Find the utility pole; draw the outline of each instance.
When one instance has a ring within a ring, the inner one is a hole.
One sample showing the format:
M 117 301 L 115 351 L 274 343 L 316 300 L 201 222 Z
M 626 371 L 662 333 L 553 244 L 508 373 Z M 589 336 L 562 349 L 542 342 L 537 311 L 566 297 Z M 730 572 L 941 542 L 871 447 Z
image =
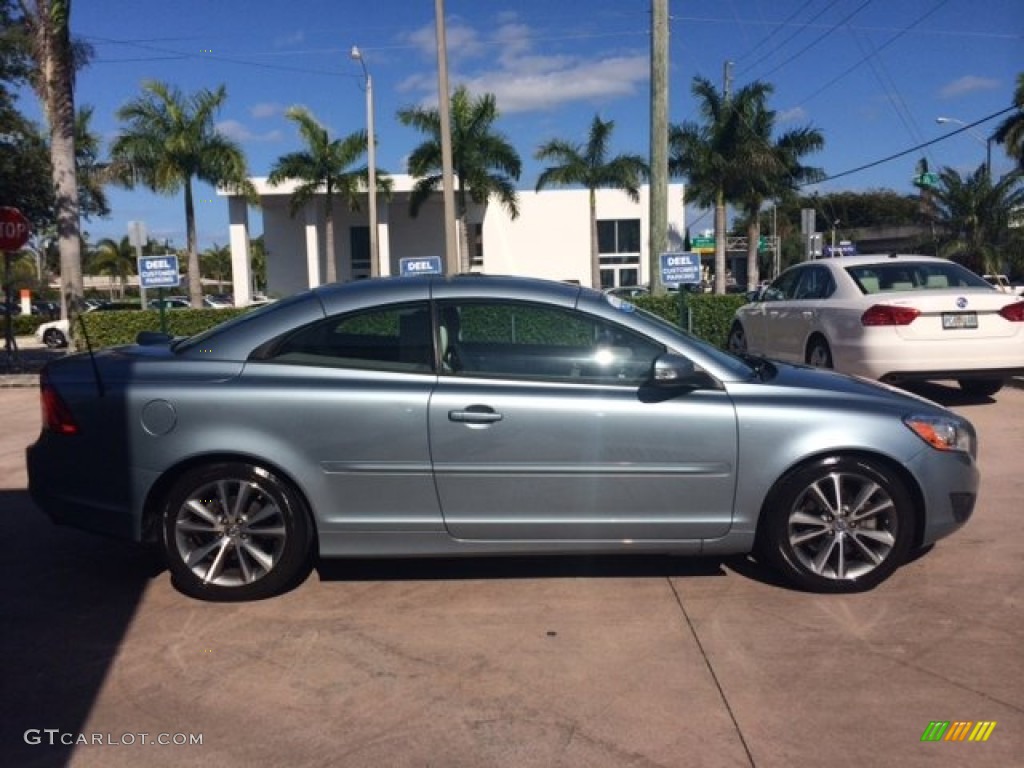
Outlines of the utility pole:
M 660 276 L 660 255 L 667 250 L 668 162 L 668 0 L 652 0 L 651 51 L 650 78 L 651 100 L 649 204 L 649 275 L 651 290 L 654 295 L 662 295 L 666 292 Z
M 717 193 L 715 216 L 715 269 L 714 290 L 715 294 L 724 294 L 726 290 L 726 208 L 723 188 L 719 186 Z M 732 78 L 732 61 L 725 61 L 723 69 L 723 82 L 724 106 L 727 112 L 730 108 L 729 103 L 731 98 Z
M 444 0 L 435 0 L 435 18 L 437 45 L 439 96 L 439 115 L 442 156 L 442 177 L 445 243 L 445 275 L 459 274 L 460 268 L 457 247 L 453 174 L 453 160 L 450 115 L 450 100 L 448 78 Z

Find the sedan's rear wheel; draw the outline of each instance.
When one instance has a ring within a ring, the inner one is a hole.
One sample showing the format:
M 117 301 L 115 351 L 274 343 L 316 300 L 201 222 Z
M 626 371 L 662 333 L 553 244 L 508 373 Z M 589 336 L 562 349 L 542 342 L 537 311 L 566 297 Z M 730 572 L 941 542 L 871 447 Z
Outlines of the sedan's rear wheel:
M 163 514 L 163 543 L 168 565 L 176 586 L 183 592 L 201 599 L 227 601 L 265 598 L 289 589 L 304 572 L 309 562 L 311 547 L 311 524 L 303 501 L 291 486 L 263 468 L 241 463 L 220 463 L 189 470 L 175 483 L 166 497 Z
M 806 363 L 815 367 L 832 369 L 833 363 L 830 348 L 826 340 L 820 337 L 815 337 L 809 344 L 806 355 Z
M 62 348 L 67 346 L 67 339 L 62 331 L 56 328 L 51 328 L 44 331 L 43 338 L 42 339 L 45 345 L 50 348 Z
M 818 592 L 854 592 L 872 588 L 890 575 L 907 558 L 914 536 L 913 503 L 903 483 L 890 471 L 872 461 L 859 458 L 833 457 L 796 470 L 781 481 L 773 491 L 763 511 L 759 548 L 773 565 L 798 587 Z
M 961 379 L 958 383 L 963 392 L 972 396 L 985 397 L 990 397 L 996 394 L 1003 388 L 1004 384 L 1003 380 L 999 379 Z
M 735 354 L 742 354 L 747 352 L 747 345 L 745 332 L 742 325 L 736 320 L 730 330 L 727 340 L 727 350 Z

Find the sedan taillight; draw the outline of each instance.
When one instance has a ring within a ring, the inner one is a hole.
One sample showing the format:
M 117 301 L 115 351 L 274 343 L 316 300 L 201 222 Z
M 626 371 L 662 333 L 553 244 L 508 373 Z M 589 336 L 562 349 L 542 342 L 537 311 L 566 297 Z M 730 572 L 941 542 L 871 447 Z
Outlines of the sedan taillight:
M 1024 322 L 1024 301 L 1005 306 L 999 310 L 999 315 L 1011 322 Z
M 881 304 L 876 304 L 867 309 L 860 319 L 863 326 L 902 326 L 909 325 L 920 315 L 920 311 L 911 307 L 898 306 Z
M 43 427 L 54 433 L 64 435 L 74 435 L 78 433 L 79 428 L 67 405 L 60 397 L 47 376 L 44 372 L 40 377 L 40 389 Z

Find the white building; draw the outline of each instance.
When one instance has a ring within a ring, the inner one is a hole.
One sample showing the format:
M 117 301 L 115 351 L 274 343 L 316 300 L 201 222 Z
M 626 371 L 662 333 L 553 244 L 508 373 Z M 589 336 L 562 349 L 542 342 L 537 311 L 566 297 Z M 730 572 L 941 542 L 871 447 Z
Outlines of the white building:
M 518 190 L 519 216 L 514 220 L 498 202 L 472 207 L 468 215 L 473 271 L 590 283 L 589 192 L 585 189 L 554 189 L 542 191 Z M 265 178 L 254 178 L 253 183 L 259 195 L 267 260 L 268 294 L 282 296 L 322 284 L 326 271 L 324 196 L 317 197 L 292 216 L 290 206 L 293 183 L 270 186 Z M 643 186 L 636 204 L 622 190 L 598 189 L 596 199 L 601 265 L 602 287 L 650 283 L 648 251 L 649 187 Z M 392 175 L 394 187 L 390 201 L 378 195 L 378 246 L 382 275 L 399 275 L 401 258 L 441 257 L 445 254 L 442 197 L 440 193 L 423 205 L 415 219 L 409 215 L 409 200 L 414 178 L 403 175 Z M 364 278 L 370 275 L 368 214 L 365 202 L 360 211 L 351 211 L 338 199 L 333 206 L 337 274 L 340 281 Z M 244 198 L 221 191 L 228 199 L 235 302 L 245 306 L 251 299 L 249 259 L 249 206 Z M 685 231 L 684 185 L 673 184 L 668 190 L 668 251 L 681 251 Z

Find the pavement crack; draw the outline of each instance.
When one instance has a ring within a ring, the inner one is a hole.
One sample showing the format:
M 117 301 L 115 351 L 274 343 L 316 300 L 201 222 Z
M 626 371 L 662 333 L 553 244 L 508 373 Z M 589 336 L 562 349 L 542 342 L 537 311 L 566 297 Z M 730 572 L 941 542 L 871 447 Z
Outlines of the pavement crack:
M 671 578 L 665 578 L 673 594 L 680 611 L 695 642 L 732 723 L 738 738 L 746 755 L 751 768 L 756 768 L 756 763 L 733 709 L 702 643 L 691 618 L 688 613 L 674 582 Z

